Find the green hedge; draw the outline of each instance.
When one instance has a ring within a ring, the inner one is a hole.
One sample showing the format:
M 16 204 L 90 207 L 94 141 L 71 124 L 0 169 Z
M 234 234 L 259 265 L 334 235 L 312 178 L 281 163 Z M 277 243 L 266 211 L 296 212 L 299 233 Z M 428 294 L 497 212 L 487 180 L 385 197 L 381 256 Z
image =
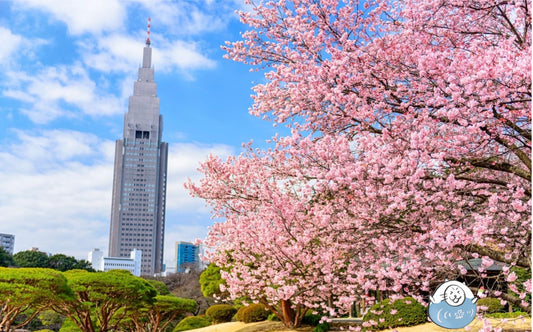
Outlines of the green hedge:
M 313 332 L 325 332 L 329 331 L 330 327 L 328 323 L 318 323 L 320 324 L 316 325 L 312 331 Z
M 271 312 L 265 305 L 259 303 L 255 304 L 251 304 L 247 306 L 243 309 L 241 314 L 242 322 L 248 323 L 257 322 L 263 321 L 267 319 Z
M 324 315 L 317 314 L 313 314 L 312 311 L 307 311 L 302 320 L 302 324 L 314 326 L 318 326 L 320 323 L 320 321 Z
M 244 311 L 247 307 L 248 306 L 240 306 L 233 318 L 236 321 L 242 322 L 243 320 L 242 316 Z
M 210 307 L 206 310 L 206 316 L 212 319 L 213 324 L 223 323 L 226 322 L 230 322 L 237 311 L 233 306 L 225 304 L 218 304 Z
M 515 311 L 517 312 L 502 312 L 486 314 L 485 316 L 491 318 L 495 318 L 499 319 L 504 318 L 515 318 L 522 317 L 526 318 L 529 317 L 529 314 L 525 312 Z
M 476 303 L 478 307 L 485 306 L 487 307 L 487 310 L 483 312 L 489 314 L 505 311 L 504 310 L 504 306 L 502 305 L 500 300 L 496 298 L 487 297 L 485 298 L 479 299 Z
M 189 316 L 180 321 L 173 330 L 173 332 L 177 332 L 184 331 L 206 327 L 211 325 L 211 321 L 208 317 L 202 316 Z
M 369 329 L 383 329 L 406 326 L 412 326 L 428 322 L 427 321 L 427 313 L 426 308 L 412 297 L 408 297 L 392 302 L 389 298 L 372 306 L 363 318 L 363 322 L 373 323 Z

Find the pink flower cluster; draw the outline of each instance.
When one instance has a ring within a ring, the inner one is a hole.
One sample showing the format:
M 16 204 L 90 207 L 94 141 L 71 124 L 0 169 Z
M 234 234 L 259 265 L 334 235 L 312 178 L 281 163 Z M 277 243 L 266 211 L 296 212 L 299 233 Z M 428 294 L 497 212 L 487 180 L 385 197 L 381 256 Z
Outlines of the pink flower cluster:
M 410 293 L 428 289 L 431 280 L 468 273 L 464 267 L 457 269 L 457 260 L 481 257 L 480 277 L 495 262 L 531 268 L 531 11 L 525 2 L 412 0 L 402 1 L 279 0 L 252 5 L 252 10 L 241 13 L 242 21 L 250 27 L 241 40 L 225 46 L 230 59 L 271 69 L 265 73 L 267 83 L 256 85 L 251 113 L 291 127 L 293 135 L 273 138 L 273 148 L 264 151 L 248 148 L 242 155 L 222 160 L 212 155 L 200 167 L 205 177 L 198 183 L 187 183 L 192 194 L 203 198 L 213 207 L 214 216 L 226 220 L 213 226 L 205 243 L 213 249 L 208 258 L 215 264 L 232 268 L 224 276 L 232 297 L 247 296 L 275 307 L 282 301 L 290 301 L 293 309 L 303 308 L 329 310 L 347 308 L 370 290 Z M 516 275 L 506 273 L 509 284 L 515 281 Z

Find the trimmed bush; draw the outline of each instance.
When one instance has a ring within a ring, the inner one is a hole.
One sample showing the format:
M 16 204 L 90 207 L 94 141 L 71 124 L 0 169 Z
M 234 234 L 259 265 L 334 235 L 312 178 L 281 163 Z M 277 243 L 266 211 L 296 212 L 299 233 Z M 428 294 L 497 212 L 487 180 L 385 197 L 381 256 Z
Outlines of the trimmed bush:
M 244 309 L 242 312 L 242 321 L 246 323 L 258 322 L 266 320 L 271 312 L 271 311 L 267 309 L 265 305 L 258 303 L 256 304 L 252 304 L 248 306 L 244 307 Z
M 328 323 L 320 323 L 311 331 L 314 332 L 325 332 L 329 331 L 330 327 Z
M 312 311 L 307 311 L 302 320 L 302 324 L 314 326 L 318 326 L 320 323 L 321 318 L 322 320 L 323 315 L 317 314 L 313 314 Z
M 363 318 L 363 326 L 370 325 L 370 330 L 392 328 L 397 327 L 418 325 L 427 322 L 427 313 L 426 308 L 412 297 L 408 297 L 392 302 L 389 298 L 372 306 L 367 314 Z
M 184 331 L 206 327 L 211 325 L 211 321 L 208 317 L 202 316 L 189 316 L 180 321 L 173 330 L 173 332 L 177 332 Z
M 487 310 L 482 312 L 489 314 L 500 312 L 504 311 L 504 307 L 501 303 L 500 300 L 496 298 L 487 297 L 485 298 L 479 299 L 476 304 L 477 304 L 478 308 L 482 306 L 488 307 L 487 308 Z
M 521 317 L 525 318 L 529 317 L 529 314 L 525 312 L 522 312 L 519 311 L 515 312 L 503 312 L 493 313 L 485 315 L 487 317 L 499 319 L 506 318 L 517 318 Z
M 237 311 L 233 306 L 226 304 L 218 304 L 210 307 L 206 310 L 206 314 L 211 320 L 213 324 L 223 323 L 226 322 L 230 322 Z
M 243 322 L 243 320 L 242 316 L 244 311 L 247 307 L 248 306 L 240 306 L 233 318 L 236 321 Z

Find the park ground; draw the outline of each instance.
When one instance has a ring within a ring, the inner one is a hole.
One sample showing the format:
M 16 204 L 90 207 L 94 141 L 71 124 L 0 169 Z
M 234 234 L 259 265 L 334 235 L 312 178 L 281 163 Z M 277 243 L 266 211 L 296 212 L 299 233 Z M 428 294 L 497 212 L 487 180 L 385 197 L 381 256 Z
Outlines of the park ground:
M 266 322 L 252 323 L 232 322 L 219 324 L 199 329 L 189 330 L 192 332 L 268 332 L 272 331 L 281 332 L 292 332 L 296 331 L 305 332 L 313 331 L 311 327 L 304 327 L 292 330 L 287 329 L 279 322 L 264 321 Z M 512 319 L 507 319 L 507 322 L 503 323 L 498 319 L 491 319 L 492 326 L 497 327 L 501 327 L 503 332 L 507 331 L 512 332 L 532 331 L 531 318 L 523 319 Z M 465 329 L 455 329 L 453 330 L 442 328 L 432 323 L 429 323 L 411 327 L 398 328 L 391 330 L 385 330 L 382 332 L 389 332 L 393 331 L 404 332 L 440 332 L 461 331 L 465 331 Z M 483 322 L 477 319 L 476 319 L 469 325 L 470 329 L 469 332 L 477 332 L 483 326 Z

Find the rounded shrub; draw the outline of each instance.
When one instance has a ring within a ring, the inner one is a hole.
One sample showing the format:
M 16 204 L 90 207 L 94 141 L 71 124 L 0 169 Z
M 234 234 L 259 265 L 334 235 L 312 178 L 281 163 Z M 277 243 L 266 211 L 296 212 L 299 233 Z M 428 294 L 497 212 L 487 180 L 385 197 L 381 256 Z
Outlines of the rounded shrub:
M 313 328 L 312 332 L 325 332 L 329 331 L 330 327 L 328 323 L 324 322 L 326 323 L 320 323 Z
M 363 318 L 363 326 L 370 326 L 370 329 L 382 329 L 406 326 L 412 326 L 428 322 L 427 321 L 427 312 L 425 307 L 412 297 L 407 297 L 394 301 L 387 299 L 372 306 L 368 312 Z
M 226 304 L 218 304 L 210 307 L 206 310 L 206 316 L 208 316 L 214 324 L 222 323 L 226 322 L 230 322 L 237 311 L 233 306 Z
M 318 326 L 323 316 L 323 315 L 318 314 L 314 314 L 310 311 L 307 311 L 302 320 L 302 324 L 314 326 Z
M 266 320 L 271 312 L 265 305 L 258 303 L 256 304 L 252 304 L 248 306 L 244 307 L 244 309 L 242 312 L 242 321 L 246 323 L 258 322 Z
M 189 316 L 180 321 L 173 330 L 173 332 L 185 331 L 209 326 L 211 325 L 211 321 L 208 317 L 202 316 Z
M 483 311 L 484 313 L 493 314 L 491 313 L 503 312 L 504 308 L 504 306 L 502 305 L 500 300 L 496 298 L 487 297 L 478 300 L 477 303 L 478 308 L 484 306 L 482 307 L 487 307 L 487 310 Z
M 243 320 L 242 316 L 244 311 L 247 307 L 248 306 L 240 306 L 233 318 L 236 321 L 243 322 Z

